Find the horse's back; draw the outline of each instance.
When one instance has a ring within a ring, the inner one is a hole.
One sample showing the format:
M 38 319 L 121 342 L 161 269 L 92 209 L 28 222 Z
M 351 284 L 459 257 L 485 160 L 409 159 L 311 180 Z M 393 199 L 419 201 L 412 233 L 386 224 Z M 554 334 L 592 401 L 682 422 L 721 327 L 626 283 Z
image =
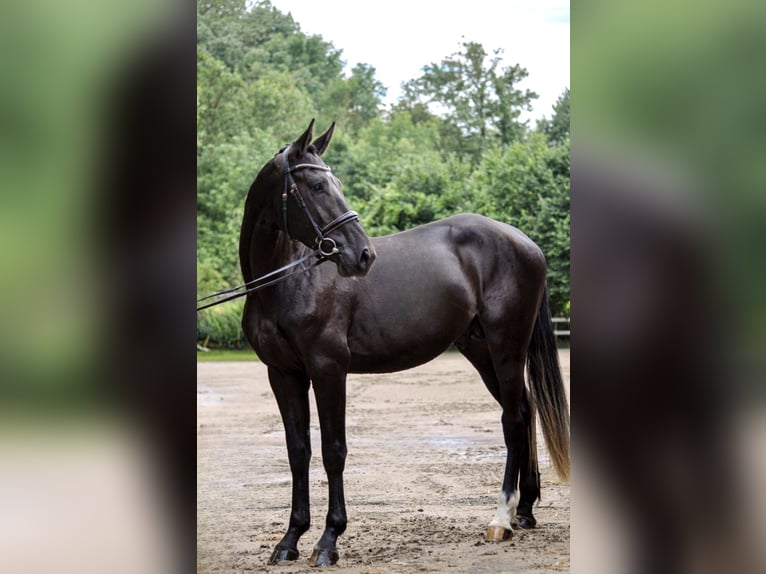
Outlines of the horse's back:
M 371 239 L 376 245 L 389 243 L 394 244 L 410 240 L 426 237 L 435 232 L 439 233 L 448 230 L 447 238 L 459 246 L 477 241 L 482 242 L 489 238 L 494 238 L 498 240 L 515 244 L 518 248 L 529 249 L 541 254 L 540 250 L 532 240 L 519 229 L 511 225 L 478 214 L 468 213 L 462 213 L 432 222 L 401 232 Z
M 393 267 L 412 266 L 413 261 L 421 271 L 427 272 L 442 265 L 448 265 L 451 272 L 457 269 L 454 265 L 456 259 L 460 271 L 464 274 L 472 275 L 488 288 L 493 280 L 503 283 L 517 279 L 531 279 L 544 280 L 546 269 L 545 259 L 541 250 L 528 236 L 513 226 L 476 214 L 459 214 L 399 233 L 372 239 L 381 260 L 378 264 L 380 274 L 391 273 Z

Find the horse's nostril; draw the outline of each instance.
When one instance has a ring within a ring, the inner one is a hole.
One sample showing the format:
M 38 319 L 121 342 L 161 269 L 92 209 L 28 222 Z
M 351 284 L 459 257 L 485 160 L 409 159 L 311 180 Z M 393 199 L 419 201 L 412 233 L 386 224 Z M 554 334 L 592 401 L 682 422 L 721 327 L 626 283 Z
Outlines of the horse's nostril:
M 364 248 L 360 256 L 359 264 L 362 269 L 367 269 L 370 261 L 371 256 L 368 248 Z

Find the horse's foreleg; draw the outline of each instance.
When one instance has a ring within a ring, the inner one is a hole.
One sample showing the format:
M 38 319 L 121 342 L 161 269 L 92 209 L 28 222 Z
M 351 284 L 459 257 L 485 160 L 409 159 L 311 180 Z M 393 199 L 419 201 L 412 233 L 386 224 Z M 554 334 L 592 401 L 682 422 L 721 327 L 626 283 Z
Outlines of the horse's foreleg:
M 286 373 L 269 368 L 269 380 L 280 410 L 285 430 L 289 461 L 292 477 L 292 505 L 289 526 L 287 531 L 272 553 L 269 563 L 276 564 L 285 560 L 295 560 L 300 556 L 297 547 L 299 538 L 307 531 L 310 525 L 309 490 L 309 467 L 311 456 L 309 421 L 309 403 L 308 398 L 309 380 L 305 375 L 294 373 Z
M 338 561 L 339 556 L 336 546 L 338 537 L 345 531 L 347 523 L 343 482 L 343 475 L 347 451 L 345 429 L 346 380 L 344 374 L 325 379 L 313 379 L 321 430 L 323 464 L 327 474 L 329 489 L 329 505 L 325 529 L 313 552 L 310 562 L 312 566 L 332 565 Z

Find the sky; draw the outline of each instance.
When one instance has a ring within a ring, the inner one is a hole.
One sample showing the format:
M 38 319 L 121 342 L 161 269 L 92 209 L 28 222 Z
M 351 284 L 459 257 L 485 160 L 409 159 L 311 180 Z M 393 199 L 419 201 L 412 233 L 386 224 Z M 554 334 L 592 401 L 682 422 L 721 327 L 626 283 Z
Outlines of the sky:
M 569 0 L 478 0 L 449 2 L 430 0 L 387 0 L 373 3 L 356 0 L 270 0 L 283 13 L 290 13 L 306 34 L 318 34 L 341 50 L 348 74 L 356 63 L 366 63 L 376 68 L 376 77 L 388 89 L 385 104 L 396 102 L 402 82 L 419 77 L 423 66 L 437 62 L 460 50 L 461 41 L 479 42 L 490 55 L 497 47 L 504 51 L 501 67 L 519 64 L 529 72 L 529 76 L 518 86 L 536 92 L 540 97 L 533 102 L 533 112 L 521 116 L 531 120 L 552 115 L 552 107 L 565 88 L 569 86 Z

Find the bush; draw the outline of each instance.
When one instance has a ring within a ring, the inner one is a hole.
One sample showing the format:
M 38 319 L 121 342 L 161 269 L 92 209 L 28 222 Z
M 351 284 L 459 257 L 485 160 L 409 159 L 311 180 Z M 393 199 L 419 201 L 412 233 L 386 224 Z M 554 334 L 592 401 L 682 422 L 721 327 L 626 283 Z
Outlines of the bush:
M 197 342 L 203 346 L 212 348 L 241 349 L 246 347 L 247 343 L 241 328 L 241 319 L 245 300 L 239 299 L 206 309 L 197 313 Z M 197 264 L 198 291 L 197 298 L 202 297 L 229 286 L 225 283 L 221 274 L 210 261 L 204 261 Z
M 197 342 L 208 348 L 237 349 L 247 348 L 248 344 L 241 327 L 241 321 L 244 303 L 242 299 L 222 304 L 202 311 L 197 314 Z

